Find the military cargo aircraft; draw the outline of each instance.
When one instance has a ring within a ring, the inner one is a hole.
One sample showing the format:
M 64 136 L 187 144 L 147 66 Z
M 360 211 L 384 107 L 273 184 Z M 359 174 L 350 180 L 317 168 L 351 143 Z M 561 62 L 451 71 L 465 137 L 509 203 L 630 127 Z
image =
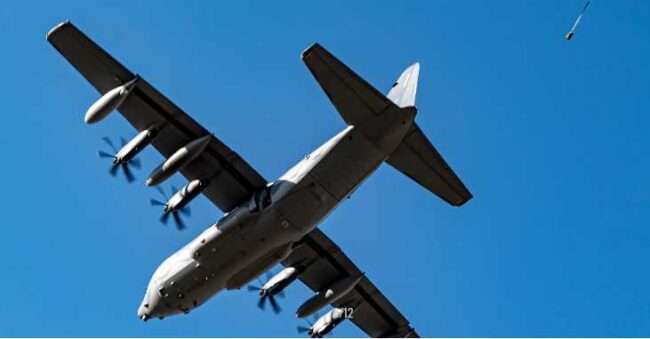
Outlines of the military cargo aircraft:
M 151 145 L 167 159 L 153 171 L 145 183 L 150 186 L 158 185 L 178 171 L 188 179 L 188 184 L 179 190 L 166 202 L 155 202 L 163 207 L 163 219 L 171 215 L 177 220 L 191 199 L 202 194 L 224 213 L 223 217 L 178 251 L 163 261 L 153 274 L 137 314 L 143 320 L 188 313 L 221 291 L 241 288 L 278 263 L 285 267 L 261 286 L 248 288 L 260 291 L 259 306 L 263 307 L 268 300 L 276 312 L 279 308 L 275 299 L 292 282 L 300 280 L 315 293 L 296 310 L 297 317 L 307 317 L 330 305 L 331 309 L 305 331 L 310 337 L 322 337 L 347 318 L 371 337 L 418 337 L 410 323 L 353 262 L 317 226 L 372 173 L 385 162 L 453 206 L 461 206 L 473 197 L 414 121 L 416 115 L 415 100 L 420 64 L 413 64 L 404 71 L 385 96 L 317 43 L 302 52 L 302 59 L 344 120 L 346 127 L 299 162 L 278 179 L 269 182 L 243 159 L 142 78 L 127 69 L 67 20 L 47 32 L 47 39 L 102 95 L 86 112 L 85 123 L 98 123 L 116 109 L 139 133 L 113 156 L 113 167 L 126 166 L 146 146 Z

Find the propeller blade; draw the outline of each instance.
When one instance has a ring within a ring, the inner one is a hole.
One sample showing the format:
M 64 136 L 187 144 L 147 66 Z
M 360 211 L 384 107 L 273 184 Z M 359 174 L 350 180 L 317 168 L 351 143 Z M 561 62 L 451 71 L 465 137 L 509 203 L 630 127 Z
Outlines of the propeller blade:
M 281 308 L 274 297 L 272 295 L 268 297 L 272 308 L 275 314 L 277 314 L 281 312 Z
M 179 210 L 182 214 L 189 217 L 190 215 L 191 217 L 191 211 L 189 207 L 190 206 L 185 206 Z
M 119 166 L 118 165 L 114 165 L 110 168 L 109 173 L 111 176 L 115 176 L 119 168 Z
M 176 186 L 172 185 L 170 186 L 173 193 L 172 194 L 176 193 L 177 191 L 178 193 L 178 190 Z
M 302 326 L 297 326 L 296 328 L 298 333 L 305 333 L 310 331 L 310 328 L 309 328 Z
M 162 223 L 166 225 L 168 221 L 170 213 L 165 213 L 161 216 L 160 220 Z
M 154 199 L 150 199 L 150 204 L 153 206 L 165 206 L 166 204 L 158 200 Z
M 129 183 L 133 182 L 135 179 L 127 164 L 126 163 L 122 163 L 122 168 L 126 178 Z
M 248 291 L 257 291 L 261 290 L 261 288 L 253 285 L 248 285 L 247 287 Z
M 312 317 L 312 321 L 311 322 L 308 321 L 309 324 L 310 322 L 310 327 L 311 326 L 318 321 L 318 319 L 322 316 L 318 313 L 320 312 L 315 312 L 317 313 L 314 313 Z
M 177 211 L 173 211 L 172 214 L 174 220 L 178 229 L 181 230 L 182 230 L 186 227 L 185 226 Z
M 129 160 L 129 164 L 138 169 L 140 169 L 141 165 L 140 159 L 136 158 Z
M 161 195 L 166 199 L 164 200 L 168 200 L 168 198 L 166 194 L 165 194 L 163 190 L 160 186 L 156 186 L 156 188 Z
M 258 300 L 257 307 L 262 310 L 266 309 L 265 308 L 265 305 L 267 297 L 265 296 L 263 297 L 262 297 Z
M 114 152 L 117 153 L 117 149 L 115 147 L 112 141 L 107 137 L 103 137 L 102 140 L 109 145 Z
M 104 151 L 98 151 L 98 154 L 100 158 L 109 158 L 113 159 L 115 158 L 114 155 L 108 153 Z
M 124 138 L 125 137 L 120 137 L 120 139 L 122 147 L 126 145 L 127 142 L 126 141 Z

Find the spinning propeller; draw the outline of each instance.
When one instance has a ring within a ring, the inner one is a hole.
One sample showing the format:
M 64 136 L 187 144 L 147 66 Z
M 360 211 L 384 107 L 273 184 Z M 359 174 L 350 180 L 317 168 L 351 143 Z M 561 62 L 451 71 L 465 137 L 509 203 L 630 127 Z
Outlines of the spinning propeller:
M 101 139 L 107 143 L 114 152 L 114 155 L 101 150 L 97 151 L 100 158 L 108 158 L 112 159 L 113 164 L 109 171 L 110 176 L 115 176 L 119 168 L 121 167 L 128 182 L 130 183 L 134 181 L 135 179 L 129 167 L 130 165 L 136 168 L 140 168 L 140 163 L 139 159 L 132 159 L 125 161 L 117 156 L 118 155 L 118 151 L 111 140 L 107 136 Z M 122 146 L 126 145 L 124 138 L 120 138 Z
M 311 321 L 306 318 L 303 318 L 308 325 L 308 327 L 299 325 L 297 326 L 296 327 L 297 332 L 301 334 L 303 333 L 307 333 L 310 337 L 314 337 L 313 334 L 313 328 L 314 324 L 320 317 L 320 316 L 317 311 L 313 316 L 313 320 Z
M 163 213 L 159 220 L 166 225 L 169 219 L 170 214 L 173 218 L 175 223 L 178 230 L 182 230 L 186 227 L 181 217 L 181 214 L 185 216 L 191 216 L 191 211 L 189 206 L 177 207 L 178 204 L 174 204 L 168 196 L 164 192 L 161 188 L 157 186 L 157 189 L 167 202 L 163 202 L 159 200 L 155 199 L 150 199 L 151 206 L 163 206 Z M 172 185 L 172 194 L 178 190 Z
M 275 297 L 276 296 L 283 298 L 285 295 L 283 291 L 276 293 L 272 294 L 262 287 L 265 285 L 258 279 L 259 286 L 249 285 L 247 286 L 248 291 L 256 291 L 259 293 L 260 299 L 258 300 L 257 307 L 264 311 L 267 299 L 270 302 L 273 312 L 277 314 L 281 312 L 281 308 L 278 303 Z M 267 271 L 267 279 L 269 279 L 273 276 Z

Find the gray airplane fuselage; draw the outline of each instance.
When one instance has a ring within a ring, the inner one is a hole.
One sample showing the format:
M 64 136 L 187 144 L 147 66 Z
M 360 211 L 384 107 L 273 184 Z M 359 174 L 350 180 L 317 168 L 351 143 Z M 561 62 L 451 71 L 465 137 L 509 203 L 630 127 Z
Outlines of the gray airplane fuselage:
M 339 203 L 350 195 L 388 156 L 397 147 L 411 127 L 415 116 L 415 108 L 390 109 L 380 115 L 374 116 L 354 126 L 348 126 L 307 156 L 277 180 L 268 184 L 266 188 L 257 192 L 247 201 L 225 215 L 188 244 L 165 260 L 153 274 L 138 312 L 139 318 L 163 317 L 187 312 L 203 303 L 223 289 L 238 289 L 288 256 L 297 242 L 316 227 Z

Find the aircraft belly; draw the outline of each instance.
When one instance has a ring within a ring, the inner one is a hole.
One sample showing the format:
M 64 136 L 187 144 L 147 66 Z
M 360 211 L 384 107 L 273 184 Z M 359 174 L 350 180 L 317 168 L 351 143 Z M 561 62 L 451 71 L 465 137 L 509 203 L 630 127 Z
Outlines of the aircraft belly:
M 297 240 L 312 229 L 328 211 L 332 209 L 339 201 L 310 176 L 305 176 L 300 186 L 283 198 L 278 207 L 284 217 L 284 225 L 287 225 L 290 230 L 296 233 L 295 241 Z
M 352 128 L 352 131 L 339 141 L 335 147 L 312 168 L 309 174 L 322 188 L 328 192 L 339 201 L 345 198 L 368 176 L 380 165 L 387 155 L 379 149 L 358 131 Z
M 200 262 L 201 268 L 213 273 L 214 283 L 206 284 L 204 289 L 213 294 L 224 288 L 229 289 L 239 288 L 261 273 L 285 258 L 289 253 L 291 240 L 297 237 L 296 232 L 282 226 L 282 219 L 276 209 L 272 207 L 255 217 L 227 232 L 220 232 L 210 241 L 206 241 L 196 251 L 199 255 L 194 257 Z M 208 285 L 219 285 L 216 289 Z
M 309 156 L 297 168 L 297 173 L 294 180 L 282 180 L 277 183 L 282 194 L 274 199 L 273 204 L 266 209 L 247 216 L 220 229 L 209 230 L 194 240 L 189 246 L 194 249 L 194 259 L 199 263 L 187 277 L 188 291 L 199 305 L 222 290 L 239 288 L 285 258 L 291 252 L 291 243 L 296 241 L 316 227 L 338 204 L 352 193 L 383 161 L 387 155 L 360 132 L 350 126 Z
M 239 289 L 245 285 L 250 281 L 283 260 L 290 254 L 291 248 L 291 243 L 287 243 L 271 249 L 267 251 L 258 251 L 258 255 L 254 256 L 255 259 L 238 272 L 232 275 L 228 280 L 226 284 L 226 289 Z
M 349 127 L 339 138 L 337 135 L 335 142 L 326 149 L 319 149 L 310 155 L 315 162 L 312 166 L 305 165 L 306 172 L 295 185 L 293 189 L 281 199 L 278 207 L 292 228 L 304 235 L 313 229 L 345 198 L 349 196 L 354 189 L 380 165 L 386 156 L 353 127 Z

